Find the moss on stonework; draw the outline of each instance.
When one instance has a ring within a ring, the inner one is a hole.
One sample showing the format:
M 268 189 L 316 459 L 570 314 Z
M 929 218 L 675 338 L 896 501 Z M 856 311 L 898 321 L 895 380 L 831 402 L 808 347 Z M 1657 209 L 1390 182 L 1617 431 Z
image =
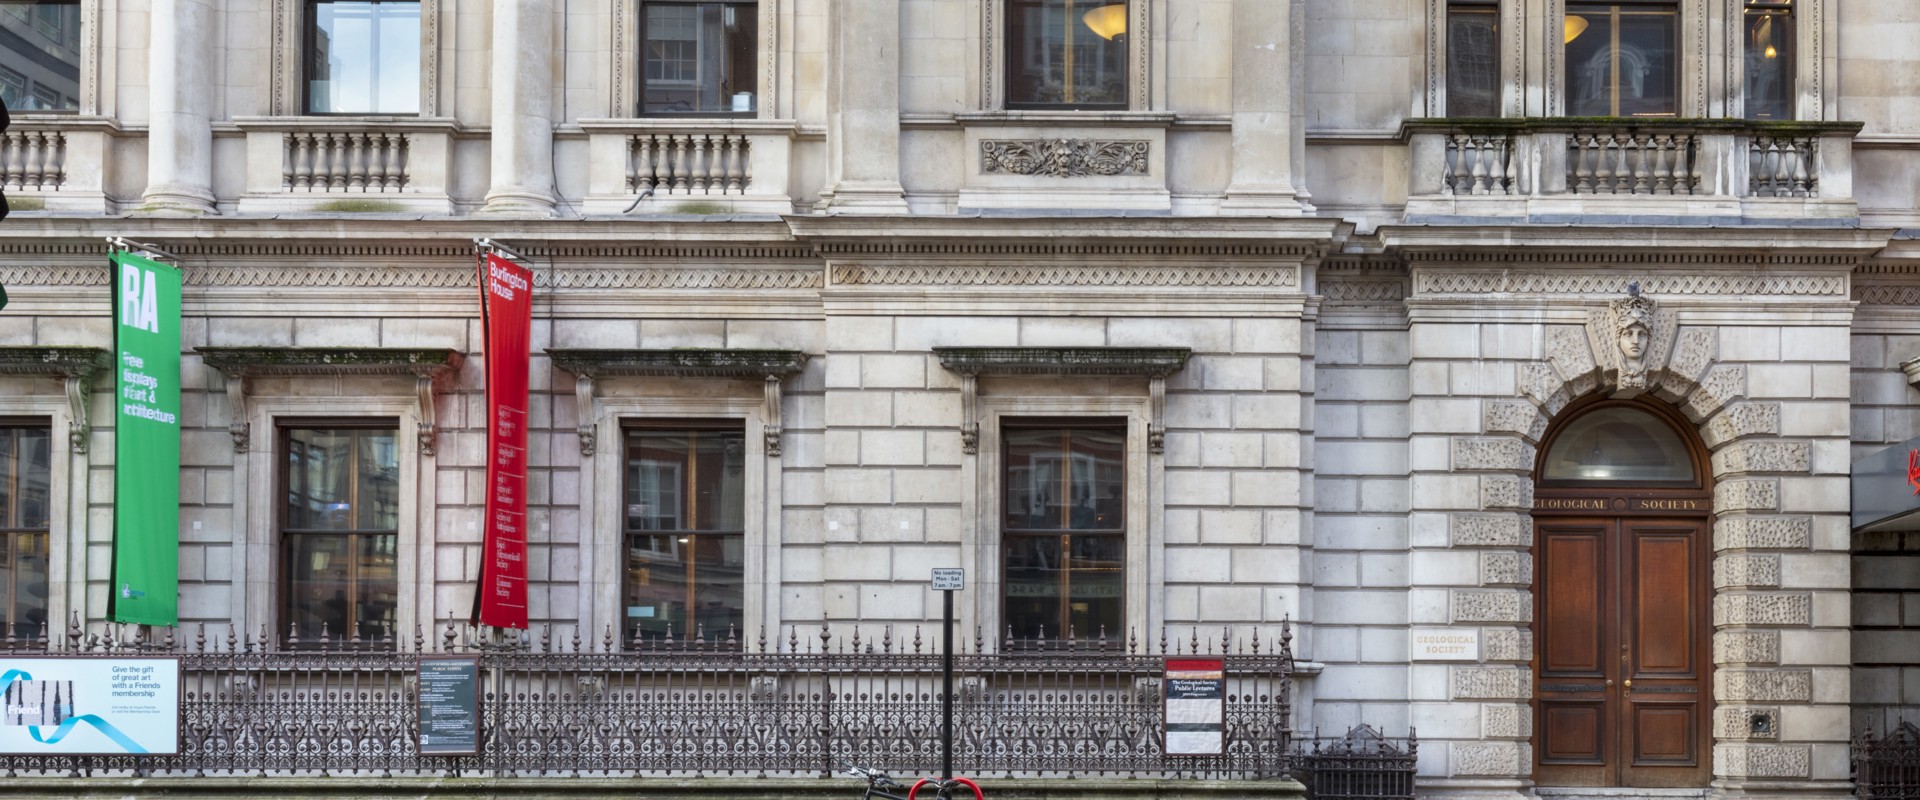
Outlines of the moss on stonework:
M 684 202 L 673 205 L 669 210 L 672 213 L 698 215 L 716 215 L 732 213 L 733 209 L 728 205 L 712 202 Z
M 43 210 L 47 207 L 45 198 L 39 197 L 29 197 L 13 196 L 6 199 L 12 211 L 32 211 Z
M 375 200 L 339 200 L 320 203 L 313 210 L 323 212 L 360 213 L 388 212 L 395 212 L 405 210 L 400 204 L 391 201 Z

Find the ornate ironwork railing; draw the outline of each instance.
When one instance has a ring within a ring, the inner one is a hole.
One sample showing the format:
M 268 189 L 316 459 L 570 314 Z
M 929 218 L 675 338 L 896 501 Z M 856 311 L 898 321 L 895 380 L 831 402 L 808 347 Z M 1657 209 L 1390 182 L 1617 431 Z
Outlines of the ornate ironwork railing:
M 1415 731 L 1410 728 L 1405 739 L 1386 738 L 1368 724 L 1352 728 L 1344 737 L 1311 740 L 1311 744 L 1300 742 L 1296 750 L 1294 776 L 1307 786 L 1312 800 L 1414 800 L 1417 742 Z
M 1855 764 L 1855 793 L 1857 797 L 1875 800 L 1920 800 L 1920 729 L 1910 722 L 1902 721 L 1885 737 L 1877 737 L 1869 730 L 1862 731 L 1853 741 L 1853 757 Z
M 482 638 L 479 632 L 448 626 L 433 642 L 417 631 L 411 641 L 286 642 L 255 636 L 147 640 L 133 627 L 84 633 L 75 623 L 61 642 L 6 640 L 0 656 L 171 656 L 181 659 L 181 753 L 173 756 L 0 755 L 0 775 L 252 776 L 658 776 L 827 774 L 849 761 L 898 773 L 928 771 L 940 763 L 942 657 L 914 631 L 911 641 L 788 631 L 785 641 L 644 640 L 620 653 L 610 632 L 599 641 Z M 1042 644 L 972 640 L 955 653 L 955 768 L 979 777 L 1275 778 L 1285 775 L 1290 738 L 1291 632 L 1284 625 L 1278 637 L 1166 639 L 1157 643 L 1068 640 Z M 420 656 L 466 654 L 478 660 L 482 690 L 479 755 L 446 757 L 418 753 L 416 702 Z M 1165 658 L 1198 656 L 1225 662 L 1225 753 L 1218 757 L 1171 756 L 1163 753 Z

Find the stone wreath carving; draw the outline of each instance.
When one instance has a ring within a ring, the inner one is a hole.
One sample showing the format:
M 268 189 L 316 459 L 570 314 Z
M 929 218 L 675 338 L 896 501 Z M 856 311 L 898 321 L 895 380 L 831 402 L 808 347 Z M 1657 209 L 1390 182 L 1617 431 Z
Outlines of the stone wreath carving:
M 1664 368 L 1672 350 L 1677 326 L 1674 311 L 1660 309 L 1652 298 L 1642 295 L 1637 281 L 1628 285 L 1628 297 L 1611 301 L 1606 310 L 1596 310 L 1590 315 L 1587 332 L 1605 382 L 1616 387 L 1616 396 L 1632 396 L 1648 389 L 1648 372 Z
M 1148 175 L 1149 140 L 1097 140 L 1056 138 L 1028 140 L 982 140 L 982 173 L 1004 173 L 1068 178 L 1093 176 Z

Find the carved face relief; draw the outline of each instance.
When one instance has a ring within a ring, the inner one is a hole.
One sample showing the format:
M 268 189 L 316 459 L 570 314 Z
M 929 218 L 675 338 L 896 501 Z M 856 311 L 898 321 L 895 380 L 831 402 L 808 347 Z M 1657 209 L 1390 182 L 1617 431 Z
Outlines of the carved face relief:
M 1645 325 L 1633 324 L 1622 329 L 1619 334 L 1618 344 L 1622 353 L 1629 362 L 1637 362 L 1644 358 L 1646 351 L 1651 339 L 1651 333 Z

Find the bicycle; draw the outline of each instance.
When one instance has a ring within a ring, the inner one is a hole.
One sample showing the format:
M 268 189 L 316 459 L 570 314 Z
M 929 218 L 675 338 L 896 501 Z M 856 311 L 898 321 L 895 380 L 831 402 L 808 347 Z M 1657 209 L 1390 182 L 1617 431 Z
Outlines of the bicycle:
M 975 782 L 962 776 L 949 779 L 923 778 L 916 781 L 910 789 L 879 770 L 867 769 L 849 763 L 845 765 L 849 775 L 867 780 L 867 787 L 861 800 L 915 800 L 916 794 L 927 786 L 935 787 L 935 800 L 954 800 L 954 792 L 957 788 L 964 787 L 972 792 L 973 800 L 984 800 L 984 794 Z M 907 788 L 906 794 L 896 794 L 902 788 Z

